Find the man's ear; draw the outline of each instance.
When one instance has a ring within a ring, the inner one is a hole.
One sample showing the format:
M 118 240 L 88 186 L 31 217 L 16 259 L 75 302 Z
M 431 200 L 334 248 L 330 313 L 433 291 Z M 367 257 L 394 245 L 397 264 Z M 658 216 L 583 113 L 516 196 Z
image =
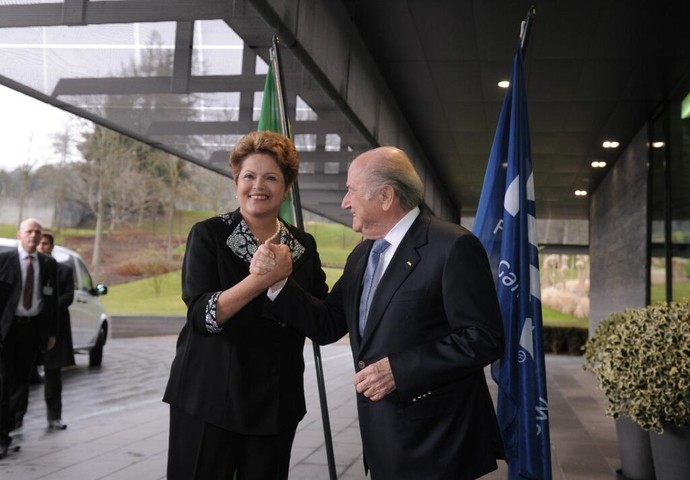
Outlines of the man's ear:
M 395 195 L 394 188 L 390 185 L 384 185 L 380 190 L 380 196 L 382 203 L 382 210 L 389 210 L 392 206 L 394 201 Z

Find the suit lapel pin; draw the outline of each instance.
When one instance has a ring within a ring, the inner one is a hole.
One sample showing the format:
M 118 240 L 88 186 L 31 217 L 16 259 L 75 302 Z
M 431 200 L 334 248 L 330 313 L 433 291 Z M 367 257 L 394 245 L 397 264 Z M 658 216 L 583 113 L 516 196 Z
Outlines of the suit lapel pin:
M 408 267 L 412 267 L 412 262 L 409 260 L 407 260 L 406 263 Z

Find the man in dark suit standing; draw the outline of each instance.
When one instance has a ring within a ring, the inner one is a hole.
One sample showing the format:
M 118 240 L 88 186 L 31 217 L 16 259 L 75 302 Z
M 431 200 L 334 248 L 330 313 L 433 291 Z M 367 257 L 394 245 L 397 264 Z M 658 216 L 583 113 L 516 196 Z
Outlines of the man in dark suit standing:
M 35 219 L 27 219 L 21 223 L 18 233 L 19 244 L 17 249 L 0 253 L 0 282 L 3 291 L 11 288 L 0 306 L 0 458 L 4 458 L 7 454 L 12 439 L 9 433 L 13 426 L 13 418 L 10 411 L 10 395 L 22 385 L 28 382 L 34 365 L 38 349 L 50 350 L 56 342 L 56 319 L 58 290 L 57 277 L 57 262 L 52 258 L 36 251 L 42 232 L 41 224 Z
M 59 293 L 58 298 L 58 313 L 57 340 L 54 347 L 43 355 L 45 377 L 44 394 L 47 410 L 48 428 L 52 430 L 65 430 L 68 426 L 63 423 L 61 418 L 62 408 L 62 387 L 61 368 L 75 364 L 69 308 L 74 299 L 74 278 L 71 266 L 64 263 L 57 263 Z M 54 247 L 54 238 L 52 234 L 43 232 L 38 248 L 38 251 L 51 257 Z
M 354 382 L 365 462 L 373 479 L 475 479 L 497 468 L 496 458 L 504 458 L 501 438 L 483 367 L 500 358 L 505 346 L 502 321 L 494 283 L 487 256 L 479 240 L 461 226 L 438 220 L 424 210 L 422 183 L 406 153 L 396 148 L 383 146 L 358 156 L 348 169 L 347 192 L 341 204 L 353 214 L 353 228 L 366 239 L 351 252 L 342 275 L 324 303 L 308 295 L 291 280 L 277 282 L 268 292 L 274 302 L 266 302 L 265 315 L 280 323 L 294 328 L 321 344 L 331 343 L 348 332 L 356 371 Z M 280 248 L 263 245 L 253 260 L 252 271 L 276 276 L 290 260 Z

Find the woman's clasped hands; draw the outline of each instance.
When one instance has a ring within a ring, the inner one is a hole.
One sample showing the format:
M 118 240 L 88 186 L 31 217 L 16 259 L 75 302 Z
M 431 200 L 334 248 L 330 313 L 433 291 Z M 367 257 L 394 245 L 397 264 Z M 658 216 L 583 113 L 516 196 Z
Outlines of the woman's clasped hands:
M 275 290 L 276 284 L 280 284 L 278 288 L 282 287 L 284 281 L 292 272 L 292 260 L 290 251 L 287 245 L 266 242 L 260 245 L 252 258 L 249 269 L 250 274 L 259 275 L 267 275 L 271 282 L 271 290 Z

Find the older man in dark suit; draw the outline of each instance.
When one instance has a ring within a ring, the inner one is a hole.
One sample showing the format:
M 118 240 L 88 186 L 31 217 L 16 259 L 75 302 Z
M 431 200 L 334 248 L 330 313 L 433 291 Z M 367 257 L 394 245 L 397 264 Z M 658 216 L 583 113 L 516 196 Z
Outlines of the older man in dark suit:
M 13 419 L 10 413 L 10 395 L 28 381 L 39 349 L 50 350 L 54 346 L 56 339 L 56 320 L 58 289 L 57 264 L 53 258 L 36 251 L 41 238 L 42 228 L 39 222 L 33 218 L 22 221 L 17 235 L 19 242 L 18 248 L 0 253 L 0 284 L 6 293 L 0 307 L 0 458 L 4 458 L 7 454 L 12 439 L 9 433 L 12 428 Z
M 394 147 L 381 147 L 358 156 L 348 170 L 347 191 L 341 206 L 352 211 L 354 230 L 362 233 L 365 239 L 349 256 L 343 274 L 324 303 L 308 295 L 291 280 L 277 283 L 268 293 L 275 301 L 266 303 L 264 315 L 300 331 L 319 343 L 331 343 L 349 332 L 356 372 L 354 380 L 365 463 L 373 479 L 475 479 L 497 468 L 496 458 L 505 458 L 498 426 L 483 368 L 501 356 L 504 343 L 501 315 L 488 259 L 480 241 L 462 226 L 440 221 L 422 209 L 423 185 L 406 153 Z M 278 277 L 289 259 L 280 248 L 264 245 L 253 259 L 252 271 Z

